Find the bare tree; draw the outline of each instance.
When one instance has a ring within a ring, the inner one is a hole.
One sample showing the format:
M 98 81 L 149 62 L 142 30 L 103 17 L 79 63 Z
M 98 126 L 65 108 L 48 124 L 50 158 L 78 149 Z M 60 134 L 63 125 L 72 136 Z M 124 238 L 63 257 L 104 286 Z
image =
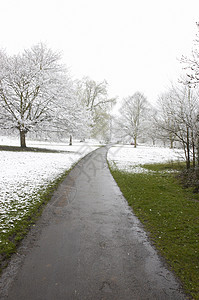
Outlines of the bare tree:
M 113 103 L 115 102 L 115 98 L 109 98 L 108 95 L 108 84 L 106 80 L 105 80 L 101 82 L 97 82 L 93 80 L 88 77 L 85 77 L 81 80 L 77 81 L 77 91 L 81 99 L 91 111 L 93 111 L 99 107 L 103 109 L 108 104 Z
M 198 136 L 198 115 L 199 111 L 197 90 L 181 84 L 182 85 L 173 85 L 171 89 L 166 93 L 160 96 L 159 101 L 159 112 L 157 120 L 158 127 L 160 132 L 163 137 L 167 137 L 170 141 L 172 146 L 174 141 L 178 141 L 183 147 L 186 159 L 187 168 L 190 168 L 192 160 L 194 168 L 197 154 Z
M 108 93 L 108 84 L 105 80 L 101 82 L 97 82 L 85 76 L 81 81 L 77 81 L 77 94 L 79 98 L 82 102 L 90 111 L 93 119 L 92 128 L 92 136 L 102 138 L 109 141 L 110 133 L 110 120 L 111 116 L 110 113 L 113 106 L 116 102 L 116 98 L 109 98 Z
M 176 140 L 175 131 L 175 114 L 177 102 L 176 104 L 175 99 L 173 99 L 172 94 L 169 90 L 168 92 L 161 94 L 158 99 L 158 112 L 155 117 L 154 120 L 159 133 L 159 138 L 163 139 L 165 141 L 169 141 L 170 145 L 170 148 L 173 148 L 174 144 Z
M 137 141 L 138 139 L 144 131 L 145 128 L 147 128 L 147 115 L 150 106 L 148 102 L 143 94 L 139 92 L 137 92 L 134 94 L 124 99 L 120 110 L 120 116 L 117 121 L 118 124 L 115 126 L 119 129 L 120 127 L 120 133 L 123 137 L 129 137 L 133 138 L 134 146 L 135 147 L 137 147 Z
M 75 88 L 72 82 L 69 89 L 69 83 L 65 80 L 63 84 L 62 90 L 57 91 L 57 97 L 55 102 L 54 115 L 54 119 L 51 126 L 55 131 L 63 134 L 64 136 L 66 132 L 70 134 L 70 144 L 72 144 L 72 136 L 76 136 L 82 140 L 82 137 L 88 137 L 90 134 L 90 130 L 92 123 L 92 118 L 90 110 L 80 101 L 76 94 Z

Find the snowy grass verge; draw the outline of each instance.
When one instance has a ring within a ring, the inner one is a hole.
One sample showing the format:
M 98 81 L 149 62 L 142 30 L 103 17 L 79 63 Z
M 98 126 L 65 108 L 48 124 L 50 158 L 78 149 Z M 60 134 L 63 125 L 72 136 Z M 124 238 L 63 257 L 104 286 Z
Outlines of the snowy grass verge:
M 1 170 L 0 177 L 0 256 L 1 262 L 16 250 L 16 245 L 26 232 L 28 227 L 32 223 L 40 210 L 42 204 L 46 202 L 57 185 L 67 174 L 69 169 L 88 153 L 98 148 L 100 146 L 87 143 L 76 143 L 72 146 L 58 143 L 35 143 L 31 142 L 31 147 L 44 148 L 51 150 L 57 150 L 62 152 L 53 153 L 47 152 L 31 152 L 25 151 L 21 152 L 15 151 L 0 151 Z
M 0 232 L 0 273 L 7 264 L 7 260 L 12 254 L 16 252 L 17 247 L 19 243 L 25 236 L 28 232 L 31 225 L 34 224 L 37 219 L 41 214 L 45 204 L 50 200 L 53 193 L 56 189 L 59 183 L 61 183 L 68 174 L 68 170 L 61 175 L 53 181 L 42 187 L 38 190 L 35 190 L 34 194 L 29 194 L 29 201 L 27 206 L 27 200 L 23 207 L 19 207 L 18 200 L 12 200 L 11 205 L 12 209 L 9 210 L 9 214 L 1 219 L 1 224 L 4 229 Z M 8 215 L 12 222 L 13 223 L 8 222 Z
M 139 146 L 135 148 L 131 145 L 115 145 L 109 149 L 108 153 L 107 158 L 111 166 L 127 172 L 142 173 L 148 173 L 149 171 L 148 169 L 144 168 L 144 164 L 158 163 L 162 163 L 174 161 L 184 161 L 184 151 L 181 149 L 172 149 L 160 147 Z

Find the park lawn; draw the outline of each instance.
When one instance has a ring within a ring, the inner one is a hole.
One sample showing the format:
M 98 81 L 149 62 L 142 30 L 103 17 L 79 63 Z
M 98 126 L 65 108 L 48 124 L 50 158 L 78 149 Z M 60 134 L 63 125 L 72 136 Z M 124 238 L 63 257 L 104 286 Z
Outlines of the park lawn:
M 143 224 L 151 239 L 157 249 L 166 260 L 171 268 L 181 280 L 184 290 L 195 299 L 199 299 L 199 195 L 193 193 L 192 189 L 184 189 L 176 177 L 176 167 L 180 169 L 180 165 L 158 164 L 141 166 L 148 170 L 148 172 L 138 173 L 133 173 L 120 171 L 114 166 L 110 167 L 113 176 L 132 209 Z

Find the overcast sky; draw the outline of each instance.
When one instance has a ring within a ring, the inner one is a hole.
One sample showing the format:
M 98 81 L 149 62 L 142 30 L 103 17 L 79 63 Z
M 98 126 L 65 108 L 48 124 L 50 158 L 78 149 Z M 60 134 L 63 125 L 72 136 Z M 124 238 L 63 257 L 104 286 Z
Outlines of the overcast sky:
M 44 42 L 54 50 L 62 50 L 64 63 L 69 67 L 73 77 L 80 79 L 84 76 L 88 76 L 97 81 L 105 79 L 109 82 L 109 96 L 117 96 L 121 99 L 132 94 L 137 91 L 143 92 L 150 102 L 155 103 L 157 96 L 169 86 L 169 81 L 177 79 L 182 67 L 178 60 L 182 54 L 190 54 L 196 32 L 196 23 L 199 19 L 199 0 L 189 0 L 185 1 L 179 0 L 100 0 L 0 0 L 1 15 L 0 20 L 0 47 L 6 49 L 9 54 L 17 53 L 39 42 Z

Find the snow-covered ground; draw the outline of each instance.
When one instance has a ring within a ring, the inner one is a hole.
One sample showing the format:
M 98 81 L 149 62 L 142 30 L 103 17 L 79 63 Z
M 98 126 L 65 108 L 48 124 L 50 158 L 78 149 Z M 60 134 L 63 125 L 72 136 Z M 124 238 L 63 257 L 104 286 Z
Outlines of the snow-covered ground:
M 67 152 L 56 153 L 28 152 L 0 151 L 0 160 L 1 164 L 0 175 L 0 214 L 1 218 L 0 223 L 0 231 L 6 232 L 10 227 L 14 226 L 16 219 L 20 219 L 28 209 L 34 201 L 38 201 L 37 191 L 41 189 L 44 189 L 50 182 L 54 180 L 67 170 L 81 158 L 90 152 L 98 148 L 99 145 L 91 143 L 81 143 L 75 142 L 73 146 L 68 146 L 68 144 L 60 143 L 55 143 L 27 142 L 27 146 L 45 148 L 49 149 L 66 151 Z M 18 145 L 18 141 L 13 139 L 11 140 L 0 137 L 0 144 L 6 145 Z
M 121 170 L 131 172 L 143 172 L 146 170 L 140 166 L 144 165 L 142 164 L 159 163 L 178 160 L 180 161 L 184 160 L 184 154 L 183 150 L 179 149 L 173 149 L 158 147 L 151 147 L 142 145 L 135 148 L 131 145 L 115 145 L 109 149 L 108 155 L 107 157 L 109 162 L 114 166 Z

